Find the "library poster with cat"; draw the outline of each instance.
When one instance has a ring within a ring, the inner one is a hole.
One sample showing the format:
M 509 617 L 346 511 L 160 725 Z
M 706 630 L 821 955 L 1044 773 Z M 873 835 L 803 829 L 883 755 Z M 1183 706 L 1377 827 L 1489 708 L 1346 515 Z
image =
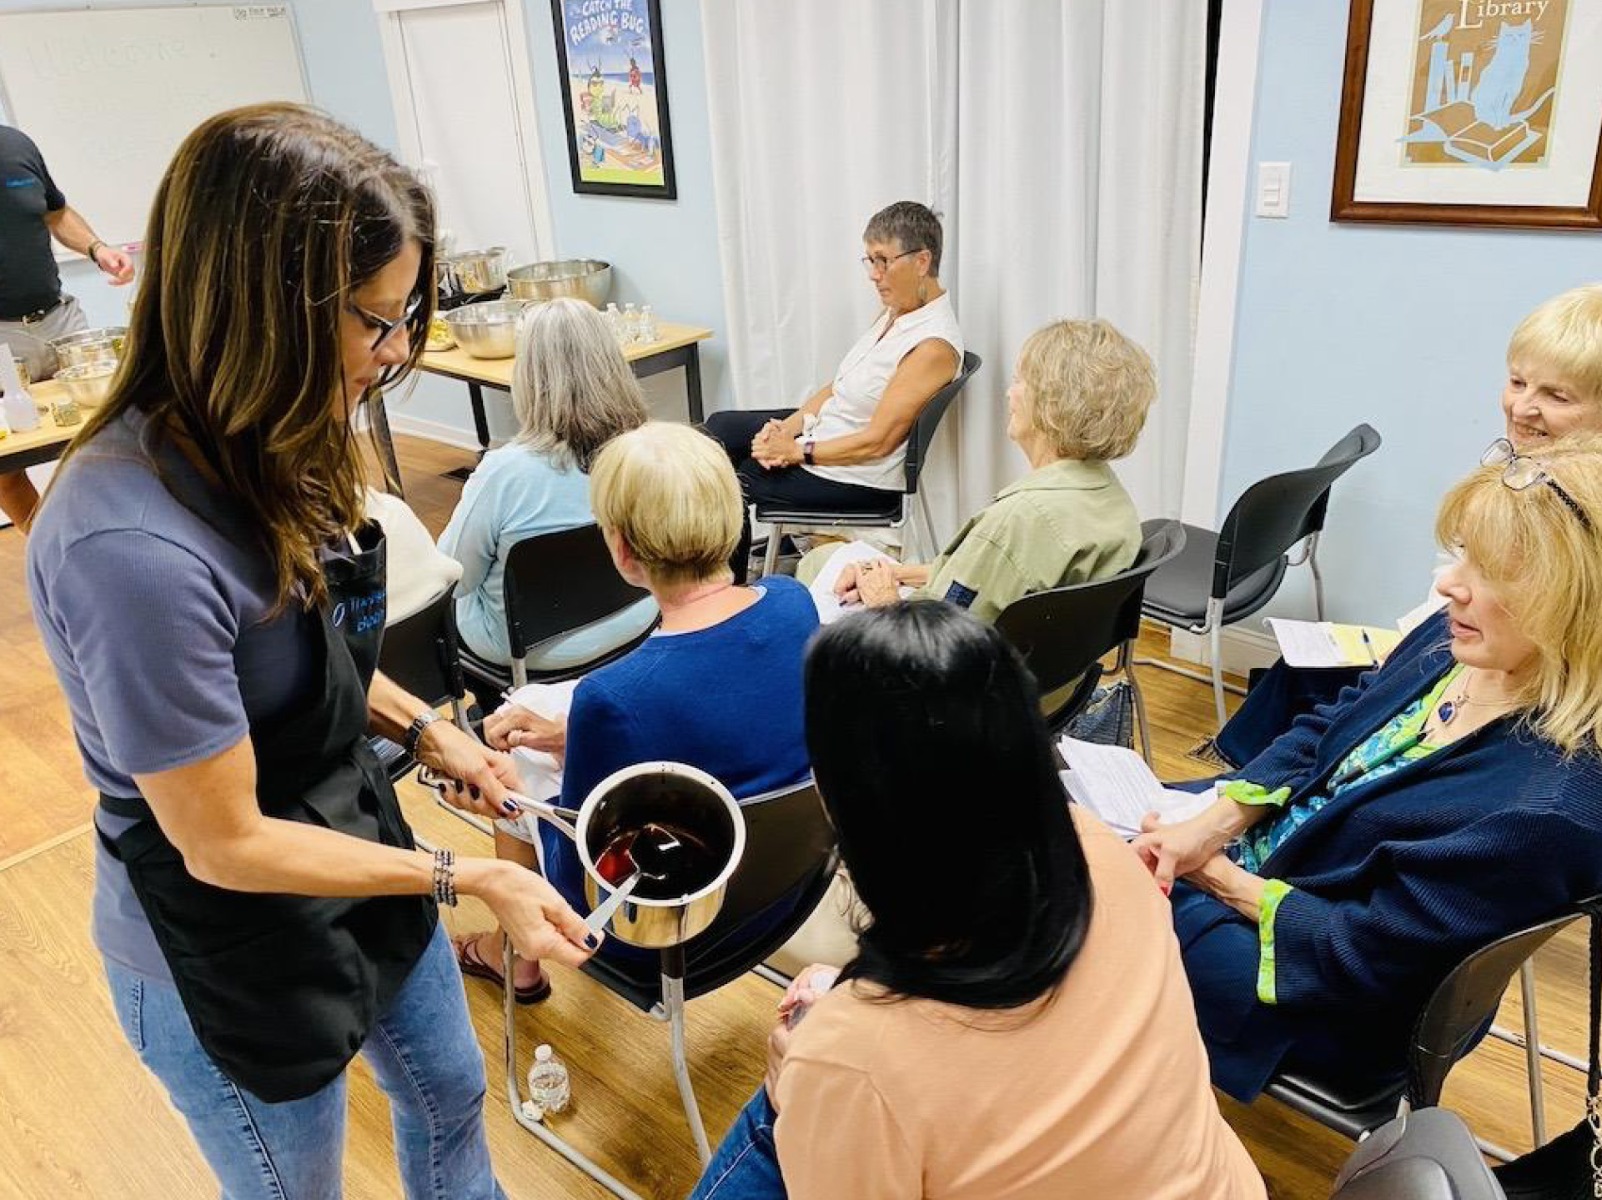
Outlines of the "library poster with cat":
M 1332 216 L 1336 218 L 1597 227 L 1602 220 L 1602 0 L 1353 0 Z

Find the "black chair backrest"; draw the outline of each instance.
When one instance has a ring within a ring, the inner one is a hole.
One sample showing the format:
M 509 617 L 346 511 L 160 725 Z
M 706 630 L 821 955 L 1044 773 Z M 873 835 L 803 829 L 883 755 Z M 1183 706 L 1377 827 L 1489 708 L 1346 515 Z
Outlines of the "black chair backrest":
M 1602 904 L 1602 897 L 1582 903 L 1579 909 L 1503 937 L 1469 956 L 1450 972 L 1433 993 L 1416 1024 L 1409 1067 L 1409 1103 L 1418 1108 L 1437 1105 L 1446 1078 L 1454 1063 L 1468 1051 L 1494 1016 L 1507 985 L 1525 961 L 1558 932 Z
M 1175 520 L 1152 520 L 1142 525 L 1143 542 L 1133 566 L 1106 579 L 1033 593 L 1011 603 L 997 618 L 996 628 L 1020 652 L 1043 694 L 1049 693 L 1082 676 L 1086 670 L 1114 648 L 1138 635 L 1144 589 L 1151 575 L 1181 552 L 1186 541 L 1183 526 Z
M 1323 530 L 1330 488 L 1351 466 L 1380 447 L 1380 434 L 1365 423 L 1354 428 L 1326 452 L 1315 466 L 1266 477 L 1250 486 L 1237 500 L 1226 517 L 1218 537 L 1211 594 L 1215 599 L 1226 596 L 1235 583 L 1279 558 L 1307 536 Z
M 516 543 L 508 555 L 504 578 L 504 596 L 511 658 L 520 659 L 543 642 L 606 619 L 649 595 L 625 581 L 616 571 L 598 524 L 591 524 L 531 537 Z
M 911 495 L 917 491 L 919 478 L 929 450 L 942 419 L 952 403 L 969 380 L 982 364 L 981 357 L 971 351 L 964 354 L 961 370 L 953 380 L 938 391 L 925 406 L 917 418 L 907 443 L 905 456 L 906 492 Z
M 719 915 L 709 927 L 685 946 L 691 973 L 700 975 L 718 953 L 719 944 L 753 917 L 786 896 L 797 891 L 834 860 L 835 836 L 814 782 L 810 778 L 800 784 L 740 801 L 747 832 L 745 855 L 730 880 Z
M 454 588 L 447 591 L 417 612 L 384 628 L 378 661 L 378 669 L 406 690 L 433 706 L 464 698 L 466 689 L 460 662 L 458 637 L 454 615 Z
M 1404 1113 L 1375 1130 L 1360 1143 L 1336 1178 L 1330 1200 L 1504 1200 L 1504 1193 L 1479 1152 L 1472 1133 L 1456 1114 L 1434 1107 Z

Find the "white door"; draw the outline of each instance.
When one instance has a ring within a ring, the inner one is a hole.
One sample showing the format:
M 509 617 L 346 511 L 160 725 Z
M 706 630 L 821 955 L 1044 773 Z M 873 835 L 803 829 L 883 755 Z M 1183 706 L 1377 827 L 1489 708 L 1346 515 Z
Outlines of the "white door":
M 520 4 L 513 0 L 374 0 L 380 19 L 403 157 L 427 177 L 438 199 L 441 238 L 454 252 L 506 246 L 508 267 L 552 257 L 555 249 L 532 104 L 533 95 Z

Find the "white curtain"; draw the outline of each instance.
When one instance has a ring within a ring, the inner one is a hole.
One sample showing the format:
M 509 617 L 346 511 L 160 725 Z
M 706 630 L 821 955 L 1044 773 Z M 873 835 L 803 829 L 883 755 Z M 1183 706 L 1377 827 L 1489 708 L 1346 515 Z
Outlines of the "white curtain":
M 856 261 L 866 217 L 891 199 L 921 199 L 942 215 L 947 241 L 941 280 L 950 288 L 967 343 L 986 363 L 947 420 L 925 479 L 941 538 L 1026 467 L 1004 435 L 1004 395 L 1018 349 L 1031 331 L 1055 317 L 1105 316 L 1148 349 L 1158 364 L 1160 397 L 1136 455 L 1118 466 L 1143 516 L 1176 512 L 1182 483 L 1199 239 L 1205 5 L 1179 0 L 811 0 L 702 0 L 714 170 L 734 388 L 738 406 L 757 409 L 793 403 L 831 378 L 839 359 L 876 312 L 875 298 Z

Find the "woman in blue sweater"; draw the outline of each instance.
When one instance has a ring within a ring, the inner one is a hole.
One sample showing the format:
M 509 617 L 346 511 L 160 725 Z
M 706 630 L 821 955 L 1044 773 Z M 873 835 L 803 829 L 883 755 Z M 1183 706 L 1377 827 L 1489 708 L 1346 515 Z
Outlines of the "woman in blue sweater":
M 1400 1074 L 1413 1021 L 1435 987 L 1456 962 L 1499 937 L 1562 911 L 1602 889 L 1602 627 L 1596 616 L 1602 593 L 1602 440 L 1555 441 L 1534 458 L 1498 442 L 1482 467 L 1448 493 L 1437 520 L 1437 538 L 1456 558 L 1437 580 L 1447 608 L 1411 634 L 1381 668 L 1307 716 L 1218 788 L 1217 802 L 1193 820 L 1157 829 L 1153 817 L 1134 845 L 1166 891 L 1172 885 L 1175 923 L 1217 1086 L 1250 1101 L 1277 1070 L 1299 1068 L 1377 1084 Z
M 741 532 L 743 503 L 733 467 L 715 441 L 687 426 L 652 421 L 607 443 L 591 467 L 591 501 L 620 575 L 651 592 L 662 614 L 661 626 L 635 651 L 585 677 L 576 690 L 568 717 L 551 719 L 513 705 L 486 719 L 485 734 L 500 749 L 532 748 L 552 753 L 563 759 L 562 805 L 577 809 L 596 784 L 623 767 L 651 761 L 679 761 L 710 773 L 742 801 L 800 781 L 808 775 L 802 704 L 802 660 L 807 641 L 819 625 L 808 591 L 789 577 L 769 577 L 750 587 L 735 584 L 729 562 Z M 559 892 L 585 908 L 582 867 L 572 840 L 541 822 L 546 875 Z M 461 938 L 457 949 L 465 973 L 498 982 L 499 939 Z M 542 1000 L 551 986 L 536 962 L 518 961 L 513 983 L 520 1001 Z M 782 918 L 792 906 L 781 900 L 779 909 L 752 919 L 752 933 Z M 604 953 L 628 956 L 630 948 L 608 941 Z

